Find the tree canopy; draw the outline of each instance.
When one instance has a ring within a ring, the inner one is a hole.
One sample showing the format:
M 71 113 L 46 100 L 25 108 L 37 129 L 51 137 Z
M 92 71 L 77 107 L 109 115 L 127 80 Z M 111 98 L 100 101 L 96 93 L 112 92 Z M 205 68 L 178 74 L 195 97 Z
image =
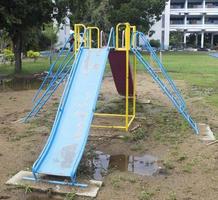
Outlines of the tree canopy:
M 15 56 L 15 72 L 20 72 L 22 67 L 21 60 L 21 56 L 22 46 L 24 38 L 24 35 L 31 31 L 31 29 L 37 28 L 41 28 L 42 24 L 51 22 L 54 17 L 59 21 L 61 20 L 62 16 L 66 14 L 65 8 L 59 10 L 59 12 L 54 15 L 53 10 L 54 8 L 59 6 L 60 0 L 55 3 L 51 0 L 39 0 L 41 1 L 35 0 L 9 0 L 5 1 L 0 1 L 0 28 L 6 31 L 11 39 L 13 44 L 13 49 Z
M 88 24 L 93 24 L 100 27 L 100 28 L 108 30 L 111 26 L 115 26 L 118 22 L 129 22 L 132 24 L 136 25 L 138 29 L 144 31 L 148 31 L 150 27 L 156 20 L 160 19 L 160 16 L 165 8 L 165 4 L 166 0 L 85 0 L 81 1 L 77 0 L 68 0 L 69 9 L 70 9 L 72 13 L 71 20 L 72 23 L 80 23 L 82 22 Z
M 32 40 L 37 40 L 37 37 L 33 36 L 34 32 L 36 36 L 40 34 L 38 30 L 46 23 L 51 23 L 55 18 L 59 24 L 63 21 L 64 17 L 68 14 L 69 10 L 71 13 L 70 17 L 72 25 L 76 23 L 82 23 L 95 25 L 106 31 L 110 29 L 110 27 L 115 25 L 120 22 L 129 22 L 137 26 L 138 29 L 144 31 L 148 31 L 150 27 L 154 22 L 156 20 L 158 20 L 164 9 L 166 0 L 18 0 L 6 0 L 8 1 L 0 0 L 0 30 L 4 30 L 12 40 L 15 57 L 15 72 L 20 72 L 22 67 L 21 56 L 22 48 L 26 48 Z

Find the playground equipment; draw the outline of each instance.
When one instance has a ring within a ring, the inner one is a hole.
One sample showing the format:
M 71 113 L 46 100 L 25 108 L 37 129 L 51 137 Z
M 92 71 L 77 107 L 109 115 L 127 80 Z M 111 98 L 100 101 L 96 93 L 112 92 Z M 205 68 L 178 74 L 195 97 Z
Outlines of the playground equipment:
M 64 79 L 68 76 L 67 82 L 61 99 L 54 123 L 48 140 L 40 155 L 33 165 L 32 170 L 34 176 L 34 180 L 46 181 L 50 183 L 66 184 L 80 186 L 86 186 L 76 182 L 76 172 L 87 142 L 90 127 L 107 128 L 116 128 L 123 129 L 127 131 L 134 119 L 136 114 L 136 58 L 140 62 L 170 100 L 178 111 L 192 127 L 197 134 L 199 129 L 188 113 L 184 100 L 173 82 L 165 70 L 162 64 L 143 33 L 136 31 L 136 27 L 132 26 L 128 23 L 121 23 L 116 26 L 116 31 L 112 27 L 108 36 L 107 44 L 102 44 L 103 33 L 96 27 L 86 27 L 82 24 L 76 24 L 74 27 L 75 34 L 74 49 L 74 53 L 64 65 L 59 67 L 44 93 L 42 91 L 47 80 L 47 76 L 34 99 L 37 99 L 32 111 L 27 115 L 26 120 L 38 113 L 39 109 L 49 98 Z M 118 114 L 112 113 L 95 113 L 95 109 L 100 88 L 106 64 L 108 57 L 110 63 L 113 76 L 118 93 L 125 97 L 125 113 Z M 124 124 L 119 125 L 91 125 L 94 116 L 105 117 L 115 117 L 124 119 Z M 142 55 L 138 48 L 142 46 L 151 55 L 158 68 L 160 69 L 161 75 L 157 74 L 154 69 Z M 51 175 L 58 177 L 69 177 L 71 181 L 67 182 L 59 180 L 42 180 L 40 174 Z M 65 67 L 71 59 L 75 61 L 65 71 Z M 132 67 L 130 63 L 130 52 L 134 53 L 133 58 Z M 52 64 L 50 72 L 54 68 Z M 40 92 L 43 94 L 39 97 Z M 57 83 L 58 78 L 60 79 Z

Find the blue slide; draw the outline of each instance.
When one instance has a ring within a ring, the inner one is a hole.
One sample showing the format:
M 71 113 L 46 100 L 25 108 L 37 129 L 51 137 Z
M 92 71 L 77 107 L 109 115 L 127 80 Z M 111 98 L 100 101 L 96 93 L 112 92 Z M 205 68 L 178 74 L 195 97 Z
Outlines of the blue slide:
M 56 116 L 49 138 L 44 148 L 39 157 L 34 164 L 32 170 L 35 177 L 37 180 L 39 174 L 70 177 L 73 182 L 70 184 L 75 184 L 76 172 L 77 169 L 84 151 L 93 117 L 100 88 L 106 64 L 109 52 L 109 48 L 108 47 L 97 49 L 88 49 L 82 47 L 77 54 L 66 85 Z

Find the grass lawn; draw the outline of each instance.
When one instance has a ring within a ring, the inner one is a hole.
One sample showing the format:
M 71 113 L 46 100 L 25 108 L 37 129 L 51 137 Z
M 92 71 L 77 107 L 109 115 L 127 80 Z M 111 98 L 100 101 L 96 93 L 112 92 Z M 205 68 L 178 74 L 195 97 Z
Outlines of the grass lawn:
M 26 75 L 30 74 L 39 73 L 44 71 L 48 71 L 50 67 L 50 65 L 49 58 L 47 58 L 43 57 L 36 60 L 36 62 L 30 59 L 23 59 L 22 64 L 22 70 L 21 75 Z M 0 76 L 1 74 L 8 75 L 13 75 L 14 73 L 14 66 L 9 64 L 0 64 Z M 64 57 L 61 57 L 57 62 L 56 67 L 63 61 Z M 56 59 L 56 56 L 53 57 L 53 63 Z M 68 57 L 69 59 L 69 56 Z
M 195 87 L 195 95 L 201 96 L 205 96 L 205 99 L 211 104 L 218 106 L 218 59 L 212 57 L 207 54 L 209 53 L 201 52 L 168 52 L 163 54 L 163 62 L 165 67 L 173 79 L 181 80 L 185 80 L 190 86 Z M 28 60 L 23 59 L 23 69 L 22 74 L 30 74 L 37 73 L 45 71 L 49 69 L 49 58 L 40 58 L 35 62 Z M 14 66 L 7 64 L 0 64 L 0 74 L 13 74 Z M 138 71 L 143 70 L 144 67 L 138 62 Z M 148 55 L 145 57 L 149 59 Z

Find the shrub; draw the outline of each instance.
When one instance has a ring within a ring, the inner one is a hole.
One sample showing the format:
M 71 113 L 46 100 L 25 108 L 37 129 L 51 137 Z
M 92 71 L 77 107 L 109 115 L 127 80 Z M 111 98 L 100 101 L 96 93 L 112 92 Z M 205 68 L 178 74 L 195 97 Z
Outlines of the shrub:
M 160 41 L 158 40 L 151 39 L 150 41 L 150 45 L 153 47 L 158 48 L 160 47 Z
M 34 62 L 37 60 L 40 55 L 40 53 L 39 52 L 35 52 L 31 50 L 30 49 L 27 53 L 27 57 L 30 58 L 34 59 Z
M 14 60 L 14 53 L 9 49 L 4 49 L 3 51 L 3 55 L 5 63 L 7 61 L 8 61 L 12 64 Z

